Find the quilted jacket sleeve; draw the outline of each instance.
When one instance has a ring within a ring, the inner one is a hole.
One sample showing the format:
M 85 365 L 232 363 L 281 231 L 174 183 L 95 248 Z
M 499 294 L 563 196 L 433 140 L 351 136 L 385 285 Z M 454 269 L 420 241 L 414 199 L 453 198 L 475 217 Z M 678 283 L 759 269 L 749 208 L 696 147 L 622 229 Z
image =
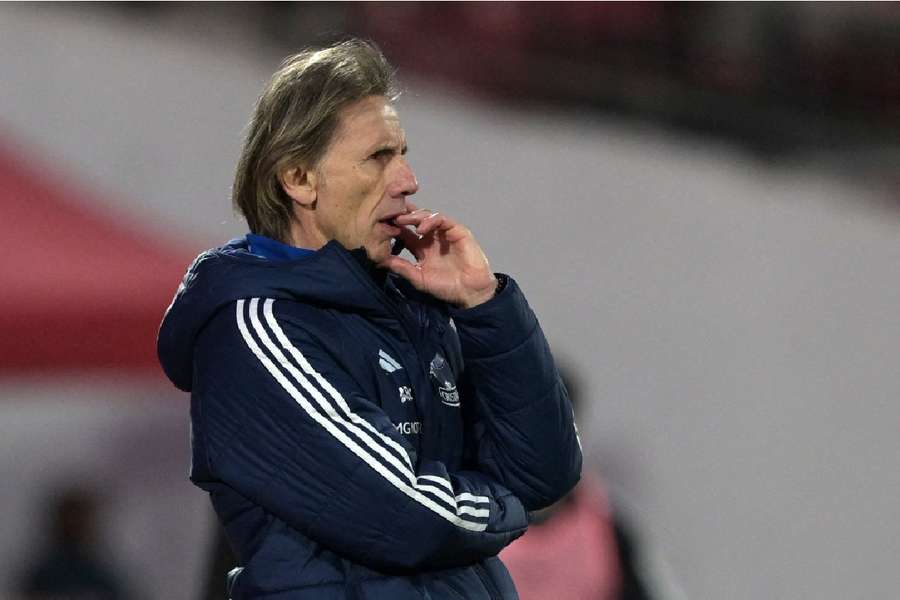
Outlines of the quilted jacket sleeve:
M 560 379 L 546 340 L 536 318 L 515 281 L 508 277 L 506 285 L 495 298 L 470 310 L 450 310 L 458 335 L 464 363 L 464 392 L 474 403 L 474 410 L 467 412 L 474 438 L 469 449 L 479 470 L 495 478 L 515 494 L 529 511 L 548 506 L 566 494 L 580 480 L 582 453 L 567 392 Z
M 195 393 L 203 399 L 199 413 L 201 437 L 193 443 L 205 445 L 205 465 L 195 465 L 331 551 L 361 565 L 385 571 L 409 571 L 465 565 L 495 554 L 526 530 L 527 515 L 519 499 L 489 475 L 475 471 L 450 473 L 441 463 L 429 462 L 415 466 L 408 445 L 379 406 L 367 398 L 322 344 L 308 334 L 289 301 L 241 300 L 218 315 L 200 338 L 195 355 Z

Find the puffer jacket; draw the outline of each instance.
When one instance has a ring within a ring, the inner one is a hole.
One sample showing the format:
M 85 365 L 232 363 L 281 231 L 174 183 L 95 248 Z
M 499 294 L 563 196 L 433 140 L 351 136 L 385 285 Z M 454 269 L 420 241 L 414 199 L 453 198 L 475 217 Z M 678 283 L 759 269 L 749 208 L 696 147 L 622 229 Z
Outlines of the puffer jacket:
M 208 493 L 241 566 L 229 579 L 232 599 L 492 600 L 517 598 L 510 576 L 496 555 L 527 528 L 528 512 L 549 505 L 570 490 L 580 477 L 581 453 L 570 405 L 539 324 L 513 279 L 489 302 L 468 310 L 455 309 L 374 268 L 361 249 L 350 252 L 334 241 L 307 257 L 278 263 L 249 253 L 247 240 L 240 239 L 200 255 L 189 269 L 163 321 L 158 340 L 159 360 L 176 387 L 191 393 L 192 453 L 191 480 Z

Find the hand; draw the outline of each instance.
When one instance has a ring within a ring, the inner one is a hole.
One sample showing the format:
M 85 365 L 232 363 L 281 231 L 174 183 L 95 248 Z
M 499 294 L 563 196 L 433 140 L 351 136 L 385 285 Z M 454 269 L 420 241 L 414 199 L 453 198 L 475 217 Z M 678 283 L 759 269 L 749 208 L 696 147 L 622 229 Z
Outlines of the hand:
M 463 308 L 471 308 L 492 298 L 496 289 L 497 281 L 480 246 L 469 229 L 445 215 L 425 209 L 418 209 L 414 204 L 407 202 L 410 212 L 396 217 L 395 222 L 403 229 L 400 238 L 416 260 L 415 264 L 398 256 L 390 256 L 379 264 L 405 278 L 417 289 L 447 302 Z M 414 225 L 415 233 L 406 226 Z

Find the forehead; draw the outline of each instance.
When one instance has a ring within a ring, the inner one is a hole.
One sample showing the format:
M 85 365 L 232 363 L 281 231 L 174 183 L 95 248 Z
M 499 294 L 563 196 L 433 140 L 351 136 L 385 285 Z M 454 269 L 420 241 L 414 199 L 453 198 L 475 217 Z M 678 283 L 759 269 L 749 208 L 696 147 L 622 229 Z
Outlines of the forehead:
M 334 143 L 343 145 L 350 144 L 363 146 L 381 142 L 394 142 L 401 141 L 404 137 L 404 133 L 401 127 L 399 117 L 393 106 L 382 96 L 371 96 L 342 107 L 338 114 L 338 125 L 335 137 Z

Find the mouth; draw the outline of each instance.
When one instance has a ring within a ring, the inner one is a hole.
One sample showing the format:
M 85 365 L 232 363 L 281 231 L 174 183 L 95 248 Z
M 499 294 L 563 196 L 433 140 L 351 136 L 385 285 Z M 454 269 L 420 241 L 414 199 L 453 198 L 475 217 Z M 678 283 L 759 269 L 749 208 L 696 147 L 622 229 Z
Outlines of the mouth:
M 390 218 L 388 219 L 383 219 L 378 222 L 381 229 L 390 237 L 396 237 L 400 235 L 401 231 L 400 226 L 395 223 L 394 218 Z
M 401 215 L 406 214 L 406 211 L 397 211 L 399 212 L 392 213 L 381 219 L 377 222 L 389 231 L 391 237 L 397 237 L 401 232 L 401 225 L 396 224 L 396 218 Z

